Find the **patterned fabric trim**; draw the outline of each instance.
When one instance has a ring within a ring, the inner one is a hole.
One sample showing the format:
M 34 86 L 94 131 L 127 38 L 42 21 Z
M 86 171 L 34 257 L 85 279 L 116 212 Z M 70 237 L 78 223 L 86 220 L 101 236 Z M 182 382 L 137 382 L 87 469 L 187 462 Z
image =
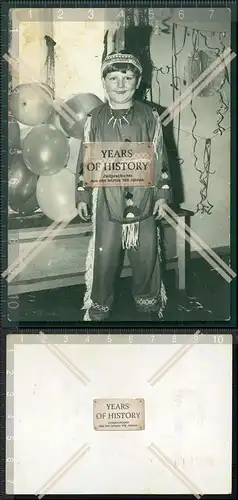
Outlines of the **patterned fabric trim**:
M 160 263 L 161 262 L 162 262 L 161 245 L 161 239 L 160 228 L 161 227 L 157 226 L 157 250 Z
M 93 188 L 92 205 L 92 236 L 89 244 L 88 251 L 86 259 L 86 269 L 85 276 L 86 292 L 84 298 L 84 304 L 82 309 L 88 311 L 92 305 L 91 295 L 92 291 L 93 281 L 94 261 L 95 257 L 95 245 L 96 223 L 96 211 L 98 195 L 98 188 Z M 84 320 L 88 321 L 88 315 L 86 312 Z
M 161 320 L 163 317 L 163 312 L 165 308 L 167 302 L 167 298 L 165 288 L 163 282 L 161 282 L 161 288 L 158 297 L 150 298 L 134 298 L 136 304 L 138 308 L 144 312 L 153 312 L 157 313 L 158 316 Z
M 91 309 L 107 313 L 107 312 L 111 311 L 110 310 L 108 306 L 104 306 L 97 303 L 93 302 L 90 309 Z
M 136 303 L 140 306 L 153 306 L 155 305 L 159 302 L 158 298 L 150 298 L 152 299 L 146 298 L 135 298 Z
M 138 306 L 139 307 L 145 311 L 150 312 L 155 311 L 158 315 L 158 316 L 161 320 L 163 317 L 163 313 L 167 303 L 167 296 L 165 287 L 163 282 L 161 279 L 161 286 L 160 291 L 158 297 L 150 298 L 135 298 L 135 301 Z M 162 261 L 161 246 L 161 239 L 160 230 L 158 226 L 157 229 L 157 247 L 158 257 L 160 262 Z
M 136 57 L 131 54 L 124 54 L 116 53 L 118 54 L 113 54 L 106 57 L 103 62 L 101 70 L 102 74 L 105 69 L 105 68 L 112 64 L 119 63 L 129 63 L 133 65 L 139 70 L 140 74 L 142 74 L 142 67 L 140 62 Z
M 160 140 L 161 142 L 161 146 L 162 148 L 163 140 L 162 127 L 160 118 L 158 113 L 156 109 L 154 107 L 152 110 L 154 117 L 156 121 L 156 126 L 153 141 L 154 149 L 156 158 L 158 159 L 158 146 Z
M 88 251 L 86 259 L 86 269 L 85 276 L 86 292 L 84 298 L 84 304 L 82 309 L 86 311 L 84 318 L 85 321 L 90 321 L 90 319 L 88 311 L 92 305 L 91 295 L 92 291 L 93 281 L 94 261 L 95 257 L 95 244 L 96 222 L 96 211 L 98 195 L 98 188 L 93 188 L 92 203 L 92 236 L 89 244 Z M 85 142 L 90 142 L 91 115 L 86 120 L 84 131 L 84 138 Z

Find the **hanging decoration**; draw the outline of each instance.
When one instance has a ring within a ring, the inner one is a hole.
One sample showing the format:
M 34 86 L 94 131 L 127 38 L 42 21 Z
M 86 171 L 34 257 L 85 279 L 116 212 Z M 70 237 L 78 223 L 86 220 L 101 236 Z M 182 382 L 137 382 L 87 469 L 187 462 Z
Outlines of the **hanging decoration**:
M 184 27 L 184 35 L 182 44 L 181 48 L 177 51 L 176 46 L 176 34 L 177 24 L 173 24 L 168 33 L 172 33 L 172 61 L 171 65 L 163 65 L 159 67 L 153 66 L 153 70 L 156 75 L 156 81 L 158 85 L 159 89 L 159 104 L 160 102 L 161 95 L 159 79 L 159 74 L 172 76 L 172 82 L 170 85 L 173 90 L 173 101 L 175 98 L 175 91 L 181 91 L 180 87 L 179 89 L 180 77 L 178 76 L 177 65 L 177 60 L 178 56 L 182 51 L 186 43 L 189 32 L 187 27 Z M 163 31 L 164 34 L 168 32 Z M 182 84 L 185 84 L 184 80 Z M 163 33 L 161 31 L 159 34 Z
M 177 25 L 173 23 L 172 30 L 172 64 L 171 68 L 172 74 L 172 85 L 173 104 L 178 97 L 176 93 L 177 91 L 179 95 L 180 100 L 182 91 L 181 84 L 181 80 L 179 76 L 178 67 L 178 56 L 182 51 L 186 43 L 187 37 L 187 33 L 188 29 L 186 26 L 184 29 L 184 35 L 182 45 L 177 51 L 176 40 L 176 33 Z M 180 125 L 181 117 L 180 106 L 179 104 L 178 124 L 177 133 L 177 149 L 179 152 Z
M 216 47 L 211 47 L 208 43 L 208 35 L 197 30 L 193 30 L 192 40 L 193 48 L 192 54 L 189 58 L 187 66 L 185 69 L 188 77 L 188 84 L 190 85 L 195 82 L 198 77 L 204 72 L 225 49 L 224 43 L 222 43 L 222 48 Z M 193 106 L 193 99 L 190 102 L 190 109 L 193 115 L 194 119 L 192 130 L 193 144 L 194 166 L 199 173 L 199 181 L 202 185 L 200 191 L 200 200 L 197 206 L 197 212 L 206 213 L 210 215 L 213 207 L 207 199 L 208 186 L 211 173 L 210 170 L 211 143 L 211 139 L 206 139 L 203 166 L 204 167 L 202 171 L 198 168 L 198 158 L 196 154 L 196 149 L 198 141 L 195 132 L 197 121 L 197 116 Z M 224 67 L 220 73 L 202 90 L 198 96 L 200 98 L 209 98 L 218 92 L 220 104 L 220 108 L 216 111 L 217 117 L 217 128 L 213 131 L 214 135 L 218 134 L 222 135 L 225 129 L 221 125 L 224 118 L 224 114 L 228 111 L 229 107 L 225 101 L 223 91 L 223 86 L 227 80 L 227 72 L 224 64 Z M 206 50 L 200 50 L 199 47 L 200 37 L 204 39 Z M 221 43 L 221 33 L 219 36 L 219 40 Z
M 155 35 L 170 34 L 171 34 L 171 27 L 172 23 L 171 22 L 173 15 L 173 9 L 168 8 L 170 9 L 163 9 L 162 14 L 159 19 L 156 19 L 153 9 L 150 9 L 151 12 L 150 17 L 150 23 L 153 28 L 153 32 Z
M 152 68 L 152 64 L 150 56 L 150 40 L 152 28 L 149 24 L 148 9 L 140 8 L 142 9 L 125 9 L 125 50 L 134 55 L 140 60 L 143 68 L 142 80 L 139 88 L 136 92 L 135 97 L 137 99 L 143 100 L 147 97 L 147 93 L 151 91 Z
M 125 33 L 124 18 L 120 16 L 120 20 L 118 22 L 118 27 L 115 32 L 113 38 L 113 50 L 117 52 L 119 52 L 125 49 Z
M 181 25 L 173 23 L 171 28 L 172 32 L 172 58 L 171 65 L 157 67 L 153 64 L 153 69 L 159 92 L 159 104 L 161 99 L 161 92 L 159 79 L 161 75 L 169 76 L 172 80 L 171 85 L 173 98 L 173 102 L 181 96 L 182 86 L 189 86 L 194 83 L 199 76 L 209 67 L 218 56 L 222 57 L 225 47 L 224 40 L 226 36 L 226 32 L 214 32 L 194 29 Z M 211 138 L 205 140 L 205 148 L 203 160 L 203 171 L 198 168 L 197 144 L 199 136 L 196 134 L 197 116 L 193 104 L 193 98 L 190 102 L 190 109 L 193 116 L 192 136 L 193 140 L 193 146 L 194 166 L 199 174 L 199 181 L 202 185 L 200 191 L 200 200 L 197 204 L 197 212 L 211 214 L 213 206 L 207 199 L 208 185 L 210 177 L 214 172 L 210 172 L 210 163 L 212 139 L 219 134 L 220 136 L 228 129 L 223 126 L 224 115 L 229 111 L 229 103 L 224 90 L 225 83 L 230 83 L 228 71 L 224 63 L 222 70 L 198 95 L 199 98 L 208 98 L 217 94 L 219 99 L 219 107 L 216 111 L 217 119 L 217 126 Z M 187 36 L 191 36 L 192 46 L 192 52 L 189 57 L 186 65 L 184 69 L 184 75 L 179 74 L 178 69 L 178 57 L 184 48 L 187 41 Z M 183 30 L 183 39 L 181 47 L 177 50 L 176 37 L 176 29 Z M 176 134 L 177 136 L 176 141 L 178 151 L 179 149 L 180 129 L 180 111 L 177 120 Z M 214 39 L 215 34 L 219 40 L 218 46 L 213 46 L 209 39 Z M 162 34 L 162 30 L 158 29 L 155 34 Z M 184 160 L 180 159 L 180 165 Z
M 46 68 L 46 83 L 52 88 L 53 92 L 53 97 L 55 97 L 55 47 L 56 43 L 50 36 L 46 35 L 45 36 L 44 38 L 45 40 L 47 52 L 45 64 Z
M 125 11 L 125 27 L 126 29 L 134 26 L 135 25 L 134 18 L 134 8 L 126 8 Z
M 109 30 L 106 30 L 105 35 L 104 33 L 104 38 L 103 43 L 104 47 L 103 51 L 102 58 L 101 62 L 103 63 L 104 60 L 108 54 L 108 40 Z
M 162 20 L 161 21 L 159 25 L 157 23 L 155 28 L 158 35 L 167 34 L 171 34 L 171 24 L 169 24 L 169 22 L 171 18 L 169 17 Z
M 201 74 L 209 68 L 214 62 L 219 54 L 215 53 L 210 50 L 206 50 L 196 49 L 189 57 L 187 67 L 188 80 L 188 84 L 191 85 L 199 78 Z M 198 97 L 209 97 L 213 95 L 220 90 L 221 87 L 225 78 L 225 65 L 224 69 L 207 84 L 201 91 L 198 95 Z
M 159 93 L 158 104 L 160 104 L 161 98 L 161 91 L 159 79 L 159 73 L 166 75 L 170 75 L 172 79 L 170 86 L 172 87 L 172 92 L 173 104 L 176 99 L 181 97 L 182 90 L 181 79 L 179 75 L 178 68 L 178 56 L 183 50 L 186 43 L 188 33 L 188 29 L 186 26 L 184 29 L 184 34 L 182 43 L 181 47 L 177 48 L 176 43 L 176 34 L 177 24 L 172 24 L 172 57 L 171 66 L 168 65 L 162 66 L 158 68 L 152 65 L 153 70 L 156 76 L 156 80 L 158 87 Z M 177 151 L 179 151 L 180 125 L 181 116 L 179 111 L 178 118 L 177 134 L 176 143 Z M 178 157 L 178 161 L 181 166 L 184 162 L 184 159 Z
M 211 160 L 211 140 L 212 139 L 208 138 L 205 140 L 205 144 L 203 158 L 203 167 L 204 165 L 203 171 L 200 171 L 200 175 L 199 180 L 202 185 L 202 187 L 200 191 L 201 199 L 197 205 L 197 209 L 196 212 L 206 213 L 207 215 L 211 215 L 211 212 L 214 205 L 211 204 L 208 199 L 208 192 L 209 176 L 216 172 L 210 172 Z
M 222 135 L 225 130 L 224 127 L 222 127 L 221 123 L 223 122 L 225 114 L 229 111 L 229 102 L 227 98 L 223 88 L 225 84 L 226 83 L 230 84 L 229 77 L 228 68 L 224 65 L 223 75 L 223 79 L 221 83 L 220 87 L 217 91 L 219 97 L 220 107 L 217 111 L 217 129 L 215 129 L 213 133 L 216 134 Z M 219 33 L 219 40 L 221 48 L 216 50 L 220 50 L 219 51 L 218 55 L 222 56 L 223 52 L 225 51 L 225 47 L 224 40 L 226 33 L 222 32 L 223 33 Z M 207 46 L 207 41 L 205 38 L 205 43 Z M 206 36 L 203 34 L 201 34 L 202 37 Z

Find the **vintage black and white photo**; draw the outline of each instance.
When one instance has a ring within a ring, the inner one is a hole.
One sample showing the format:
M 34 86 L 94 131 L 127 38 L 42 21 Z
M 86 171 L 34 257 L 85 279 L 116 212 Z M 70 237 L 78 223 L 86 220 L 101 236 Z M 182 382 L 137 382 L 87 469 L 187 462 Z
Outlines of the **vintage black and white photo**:
M 231 170 L 230 146 L 231 114 L 231 68 L 234 56 L 231 52 L 231 14 L 228 8 L 128 8 L 64 8 L 52 9 L 11 9 L 9 23 L 9 51 L 5 58 L 9 73 L 8 134 L 8 268 L 5 275 L 8 281 L 8 320 L 30 324 L 45 322 L 49 325 L 59 322 L 66 326 L 72 323 L 93 323 L 150 322 L 154 324 L 228 321 L 231 314 L 230 288 L 235 275 L 231 268 L 230 255 L 230 192 Z M 85 171 L 97 163 L 85 161 L 87 144 L 100 145 L 106 168 L 115 170 L 123 168 L 146 169 L 145 157 L 142 148 L 147 144 L 152 152 L 153 180 L 139 185 L 139 180 L 98 186 L 87 181 Z M 128 164 L 134 145 L 138 147 L 139 154 L 133 156 Z

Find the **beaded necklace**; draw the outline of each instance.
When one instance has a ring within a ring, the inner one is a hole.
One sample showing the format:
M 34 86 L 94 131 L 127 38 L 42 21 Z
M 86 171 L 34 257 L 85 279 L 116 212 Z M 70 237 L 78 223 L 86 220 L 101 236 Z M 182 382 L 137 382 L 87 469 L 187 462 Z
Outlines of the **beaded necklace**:
M 127 118 L 126 118 L 130 111 L 132 107 L 131 105 L 126 112 L 120 117 L 116 117 L 113 112 L 112 108 L 110 106 L 110 112 L 111 116 L 107 124 L 110 124 L 113 120 L 112 127 L 113 125 L 113 129 L 116 125 L 118 123 L 121 128 L 123 124 L 122 121 L 124 120 L 129 126 L 130 124 L 130 123 Z

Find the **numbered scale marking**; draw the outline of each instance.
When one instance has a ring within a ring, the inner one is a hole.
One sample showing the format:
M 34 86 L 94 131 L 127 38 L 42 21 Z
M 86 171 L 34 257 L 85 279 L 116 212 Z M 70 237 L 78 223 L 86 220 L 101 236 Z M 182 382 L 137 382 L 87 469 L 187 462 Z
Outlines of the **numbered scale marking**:
M 43 332 L 36 333 L 24 333 L 12 335 L 15 344 L 87 344 L 85 345 L 94 344 L 102 345 L 109 344 L 113 345 L 130 344 L 163 345 L 176 344 L 180 345 L 201 344 L 219 345 L 224 344 L 231 344 L 235 341 L 232 335 L 226 333 L 206 334 L 199 331 L 195 331 L 191 334 L 186 333 L 182 334 L 178 333 L 174 334 L 163 333 L 165 334 L 147 333 L 142 335 L 137 334 L 135 329 L 135 333 L 116 334 L 112 333 L 106 334 L 99 333 L 94 335 L 88 333 L 84 334 L 80 333 L 76 334 L 72 332 L 68 334 L 66 333 L 53 333 L 47 334 Z
M 11 336 L 7 336 L 7 346 L 6 379 L 6 494 L 14 494 L 14 465 L 15 461 L 14 452 L 14 344 L 13 340 Z M 19 336 L 19 341 L 21 340 L 21 336 Z
M 118 1 L 110 2 L 110 7 L 101 7 L 103 6 L 84 8 L 76 1 L 73 7 L 61 7 L 49 9 L 46 3 L 45 8 L 39 9 L 38 1 L 31 1 L 31 8 L 21 8 L 17 9 L 16 15 L 18 22 L 33 22 L 37 21 L 46 22 L 80 22 L 89 23 L 93 21 L 98 22 L 119 22 L 124 24 L 125 20 L 125 13 L 126 9 L 123 7 L 118 7 Z M 235 19 L 235 13 L 233 8 L 236 4 L 235 0 L 221 0 L 217 2 L 210 1 L 208 2 L 196 0 L 191 0 L 190 4 L 183 5 L 183 2 L 178 2 L 175 7 L 173 3 L 173 17 L 172 22 L 176 23 L 180 21 L 184 22 L 189 21 L 190 23 L 197 20 L 197 11 L 202 12 L 202 20 L 208 22 L 212 20 L 218 21 L 224 18 L 224 10 Z M 147 9 L 149 22 L 151 24 L 168 19 L 172 5 L 168 1 L 163 7 L 159 8 L 154 7 L 145 2 L 140 8 Z M 19 31 L 18 26 L 11 31 Z M 134 10 L 139 9 L 135 4 Z

